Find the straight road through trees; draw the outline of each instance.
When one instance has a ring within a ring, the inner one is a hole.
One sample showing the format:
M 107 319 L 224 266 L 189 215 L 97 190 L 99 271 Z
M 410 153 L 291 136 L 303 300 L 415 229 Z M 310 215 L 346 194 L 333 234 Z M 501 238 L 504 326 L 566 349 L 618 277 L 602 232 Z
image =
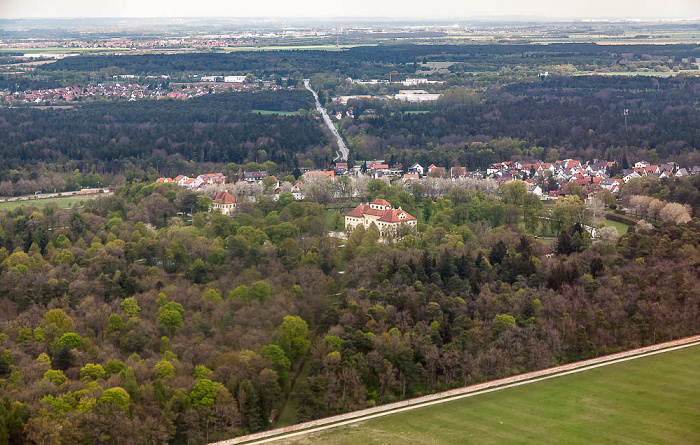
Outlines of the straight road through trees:
M 325 123 L 335 137 L 339 148 L 339 154 L 333 159 L 337 161 L 339 160 L 344 162 L 348 160 L 349 150 L 331 120 L 324 107 L 320 104 L 317 93 L 311 88 L 309 79 L 304 79 L 304 86 L 313 94 L 316 105 L 316 109 L 322 116 Z

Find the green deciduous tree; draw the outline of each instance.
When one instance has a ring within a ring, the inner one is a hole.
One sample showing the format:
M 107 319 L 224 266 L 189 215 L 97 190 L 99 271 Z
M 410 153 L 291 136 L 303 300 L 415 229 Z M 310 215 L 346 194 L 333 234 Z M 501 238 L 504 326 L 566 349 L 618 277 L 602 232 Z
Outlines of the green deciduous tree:
M 306 355 L 310 345 L 308 325 L 304 320 L 297 316 L 285 316 L 282 323 L 279 328 L 280 333 L 277 339 L 277 343 L 287 356 L 293 362 Z
M 116 388 L 111 388 L 104 391 L 98 402 L 101 404 L 114 404 L 127 413 L 131 404 L 131 399 L 127 391 L 123 388 L 119 387 L 114 387 Z

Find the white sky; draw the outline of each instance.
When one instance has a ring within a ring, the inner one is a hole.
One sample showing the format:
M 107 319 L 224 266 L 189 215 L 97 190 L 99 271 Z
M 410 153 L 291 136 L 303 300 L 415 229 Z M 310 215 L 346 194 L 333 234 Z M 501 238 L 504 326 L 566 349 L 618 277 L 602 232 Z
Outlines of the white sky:
M 50 18 L 83 17 L 311 17 L 379 17 L 402 18 L 460 18 L 512 16 L 522 16 L 556 18 L 675 18 L 689 19 L 700 17 L 700 0 L 400 0 L 207 0 L 197 1 L 187 0 L 0 0 L 0 18 L 26 18 L 33 17 Z

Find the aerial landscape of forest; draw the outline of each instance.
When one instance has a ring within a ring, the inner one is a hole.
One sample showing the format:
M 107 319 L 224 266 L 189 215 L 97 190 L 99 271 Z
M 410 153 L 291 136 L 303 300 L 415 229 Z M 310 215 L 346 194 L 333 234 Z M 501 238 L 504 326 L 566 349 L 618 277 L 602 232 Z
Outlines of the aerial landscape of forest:
M 14 19 L 0 15 L 0 298 L 0 444 L 204 444 L 244 436 L 698 335 L 700 328 L 700 30 L 695 21 L 442 23 L 361 21 L 338 24 L 204 21 L 151 22 Z M 535 442 L 544 425 L 509 408 L 531 403 L 557 426 L 549 442 L 589 443 L 596 440 L 572 417 L 580 405 L 565 404 L 558 416 L 552 400 L 566 399 L 570 387 L 557 381 L 448 404 L 303 437 L 302 443 L 407 443 L 400 433 L 413 432 L 412 443 L 454 443 L 466 437 L 460 428 L 475 430 L 471 442 Z M 601 426 L 613 442 L 636 442 L 652 423 L 615 430 L 613 423 L 645 422 L 657 408 L 674 423 L 651 441 L 695 442 L 697 409 L 681 410 L 698 391 L 695 375 L 681 373 L 698 356 L 694 346 L 681 353 L 569 377 L 593 413 L 615 411 Z M 592 389 L 632 374 L 630 382 L 657 395 L 671 390 L 658 376 L 677 372 L 682 391 L 656 406 L 634 389 L 616 407 L 607 403 L 618 389 Z M 498 418 L 511 419 L 518 429 L 502 432 L 486 422 Z

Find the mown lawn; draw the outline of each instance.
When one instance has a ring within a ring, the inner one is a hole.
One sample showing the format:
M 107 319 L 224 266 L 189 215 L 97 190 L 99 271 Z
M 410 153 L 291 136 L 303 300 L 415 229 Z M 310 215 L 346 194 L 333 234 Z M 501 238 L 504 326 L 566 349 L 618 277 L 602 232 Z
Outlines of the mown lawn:
M 292 439 L 285 443 L 314 444 L 400 444 L 473 444 L 553 443 L 581 444 L 604 443 L 647 444 L 699 444 L 700 438 L 700 346 L 688 348 L 513 388 L 379 418 Z
M 607 219 L 601 219 L 601 222 L 606 226 L 613 227 L 618 231 L 619 235 L 623 235 L 626 234 L 630 226 L 624 223 Z

